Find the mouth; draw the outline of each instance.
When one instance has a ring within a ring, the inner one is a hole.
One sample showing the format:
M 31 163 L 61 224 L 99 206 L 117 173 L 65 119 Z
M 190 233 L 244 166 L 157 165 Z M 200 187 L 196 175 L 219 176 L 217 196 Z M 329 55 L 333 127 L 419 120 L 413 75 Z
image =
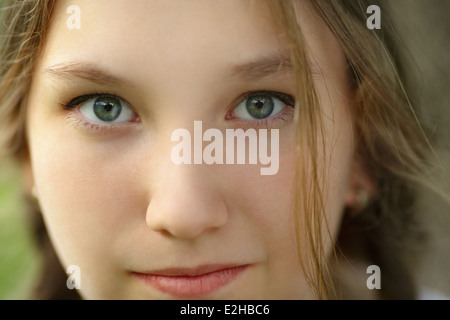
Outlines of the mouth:
M 132 275 L 140 280 L 146 285 L 177 298 L 198 298 L 210 294 L 234 281 L 247 268 L 247 264 L 238 266 L 234 265 L 205 265 L 195 268 L 173 268 L 157 270 L 143 273 L 137 272 L 132 272 Z

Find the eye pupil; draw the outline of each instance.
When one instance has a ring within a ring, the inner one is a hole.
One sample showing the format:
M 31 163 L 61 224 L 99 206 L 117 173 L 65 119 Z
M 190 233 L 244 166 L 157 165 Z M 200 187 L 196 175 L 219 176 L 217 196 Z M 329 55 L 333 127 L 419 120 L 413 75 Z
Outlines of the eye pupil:
M 101 120 L 107 122 L 111 122 L 117 119 L 122 111 L 122 107 L 121 102 L 117 99 L 113 97 L 100 97 L 95 100 L 94 105 L 94 112 L 97 117 Z
M 266 97 L 261 97 L 255 96 L 257 97 L 252 97 L 247 99 L 246 107 L 249 114 L 253 117 L 257 119 L 261 119 L 266 118 L 270 116 L 274 109 L 274 101 L 272 98 Z
M 264 106 L 264 102 L 260 100 L 258 101 L 256 101 L 255 106 L 258 110 L 261 110 Z

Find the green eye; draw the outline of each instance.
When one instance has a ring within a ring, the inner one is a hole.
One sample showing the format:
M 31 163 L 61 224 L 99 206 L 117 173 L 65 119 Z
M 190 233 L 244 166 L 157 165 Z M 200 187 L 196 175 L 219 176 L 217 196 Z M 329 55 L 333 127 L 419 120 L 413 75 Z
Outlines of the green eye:
M 106 95 L 98 95 L 86 100 L 86 101 L 81 104 L 79 109 L 82 114 L 90 121 L 96 123 L 107 123 L 111 124 L 120 123 L 131 121 L 134 117 L 134 113 L 131 109 L 127 104 L 117 97 Z
M 111 122 L 117 119 L 120 115 L 122 111 L 122 106 L 120 101 L 116 98 L 105 96 L 107 97 L 100 97 L 96 99 L 93 105 L 93 110 L 95 115 L 101 120 L 105 122 Z
M 285 94 L 272 92 L 258 92 L 248 96 L 242 101 L 238 105 L 233 112 L 235 117 L 238 118 L 250 120 L 259 120 L 269 118 L 279 113 L 284 110 L 288 106 L 294 107 L 295 102 L 292 97 Z
M 256 119 L 263 119 L 269 117 L 272 113 L 274 109 L 275 103 L 274 99 L 269 97 L 261 96 L 254 96 L 246 100 L 246 110 L 250 116 Z

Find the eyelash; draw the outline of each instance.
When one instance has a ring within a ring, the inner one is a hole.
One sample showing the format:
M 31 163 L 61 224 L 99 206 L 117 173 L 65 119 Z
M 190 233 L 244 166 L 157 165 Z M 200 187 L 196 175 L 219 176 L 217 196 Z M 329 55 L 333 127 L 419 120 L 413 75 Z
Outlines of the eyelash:
M 267 128 L 273 125 L 279 121 L 286 122 L 291 121 L 294 115 L 293 112 L 286 112 L 285 109 L 290 108 L 293 110 L 295 107 L 296 102 L 294 97 L 288 94 L 284 93 L 266 90 L 261 90 L 257 91 L 253 91 L 245 93 L 244 95 L 240 97 L 232 104 L 231 111 L 227 113 L 226 120 L 233 120 L 245 123 L 246 125 L 259 127 L 263 127 Z M 277 114 L 268 118 L 263 119 L 259 120 L 254 120 L 235 118 L 237 119 L 230 118 L 230 115 L 241 102 L 253 96 L 263 96 L 278 99 L 285 104 L 286 104 L 286 108 Z
M 278 99 L 286 105 L 285 109 L 290 108 L 294 109 L 295 103 L 295 98 L 292 96 L 284 93 L 264 90 L 259 91 L 252 91 L 247 93 L 235 100 L 231 109 L 226 115 L 226 120 L 231 120 L 238 121 L 249 126 L 265 127 L 267 128 L 279 121 L 286 122 L 290 121 L 293 117 L 293 112 L 287 112 L 283 110 L 277 114 L 268 118 L 259 120 L 253 120 L 237 118 L 230 118 L 232 113 L 242 101 L 256 95 L 269 97 Z M 131 105 L 122 98 L 114 94 L 98 92 L 90 92 L 76 97 L 68 101 L 60 103 L 63 109 L 71 112 L 67 117 L 67 119 L 71 120 L 78 126 L 91 131 L 99 131 L 110 130 L 121 126 L 123 124 L 105 124 L 93 123 L 89 120 L 83 119 L 78 115 L 74 114 L 76 108 L 86 101 L 103 96 L 108 97 L 112 97 L 121 101 L 129 106 Z
M 75 109 L 85 102 L 91 99 L 97 98 L 101 96 L 104 97 L 112 97 L 119 100 L 123 102 L 128 106 L 131 105 L 122 98 L 116 95 L 108 93 L 98 92 L 94 91 L 89 93 L 83 94 L 79 96 L 68 101 L 62 102 L 60 104 L 64 110 L 71 111 L 66 118 L 72 122 L 76 125 L 84 129 L 95 132 L 103 132 L 106 130 L 111 130 L 119 127 L 124 125 L 122 124 L 113 124 L 115 125 L 108 124 L 94 123 L 86 119 L 84 119 L 79 115 L 75 114 Z

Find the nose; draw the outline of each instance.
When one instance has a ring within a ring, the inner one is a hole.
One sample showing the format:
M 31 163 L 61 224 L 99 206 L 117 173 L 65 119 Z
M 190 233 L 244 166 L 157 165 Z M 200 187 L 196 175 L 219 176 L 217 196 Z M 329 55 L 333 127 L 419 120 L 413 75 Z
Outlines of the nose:
M 159 178 L 160 183 L 155 187 L 150 199 L 146 214 L 146 222 L 149 228 L 155 231 L 167 234 L 177 238 L 190 240 L 196 238 L 209 231 L 220 228 L 226 224 L 228 217 L 227 208 L 217 185 L 215 185 L 211 175 L 207 175 L 206 169 L 201 166 L 180 164 L 182 165 L 172 165 L 165 169 L 164 177 Z

